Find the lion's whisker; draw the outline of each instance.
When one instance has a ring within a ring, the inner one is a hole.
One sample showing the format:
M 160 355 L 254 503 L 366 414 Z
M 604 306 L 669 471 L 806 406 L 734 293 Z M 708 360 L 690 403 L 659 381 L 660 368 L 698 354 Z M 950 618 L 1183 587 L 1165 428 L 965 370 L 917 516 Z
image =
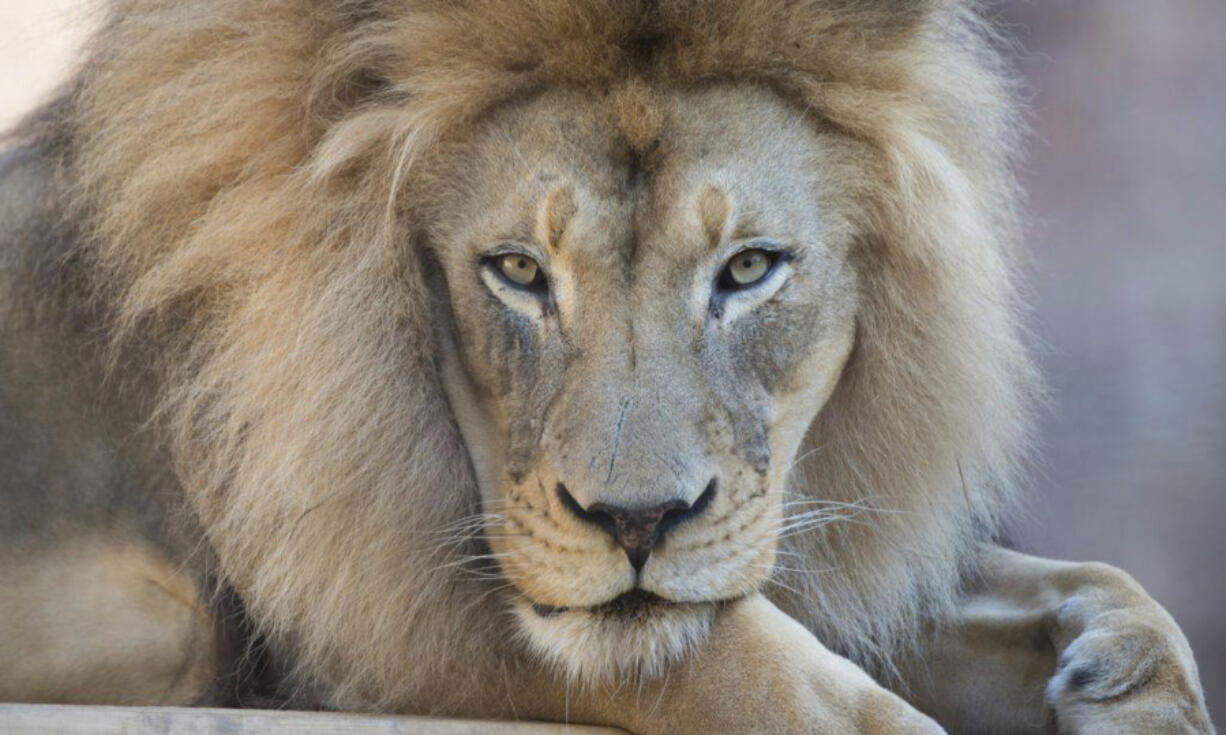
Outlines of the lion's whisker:
M 870 525 L 865 521 L 857 519 L 855 514 L 837 515 L 806 519 L 800 522 L 782 525 L 776 537 L 781 540 L 805 533 L 838 522 L 846 522 L 861 525 Z

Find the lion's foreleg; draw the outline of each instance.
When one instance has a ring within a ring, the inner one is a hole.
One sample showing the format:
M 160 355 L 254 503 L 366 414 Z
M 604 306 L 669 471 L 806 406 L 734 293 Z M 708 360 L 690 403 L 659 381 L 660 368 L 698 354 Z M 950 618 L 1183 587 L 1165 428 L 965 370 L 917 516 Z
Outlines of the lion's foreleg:
M 984 561 L 979 581 L 968 590 L 950 621 L 932 634 L 907 672 L 913 700 L 956 732 L 1167 733 L 1213 733 L 1190 647 L 1174 620 L 1128 574 L 1104 564 L 1052 561 L 994 547 L 983 547 Z
M 943 732 L 934 722 L 882 687 L 853 663 L 829 651 L 808 631 L 760 595 L 725 605 L 716 617 L 709 640 L 657 680 L 638 682 L 623 681 L 604 686 L 571 684 L 541 673 L 528 689 L 517 692 L 520 716 L 585 723 L 617 725 L 636 733 L 799 733 L 898 734 Z
M 214 621 L 191 577 L 150 546 L 129 538 L 78 539 L 26 557 L 0 559 L 0 701 L 143 705 L 186 705 L 204 702 L 219 672 L 219 649 Z

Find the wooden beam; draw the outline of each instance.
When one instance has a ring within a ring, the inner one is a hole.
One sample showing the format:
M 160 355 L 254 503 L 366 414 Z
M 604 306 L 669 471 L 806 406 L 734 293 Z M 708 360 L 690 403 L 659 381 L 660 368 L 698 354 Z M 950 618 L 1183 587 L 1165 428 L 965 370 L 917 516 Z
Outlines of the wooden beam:
M 263 735 L 320 735 L 327 733 L 370 735 L 618 735 L 621 730 L 599 727 L 528 722 L 495 722 L 412 717 L 293 711 L 158 707 L 131 707 L 10 704 L 0 704 L 0 733 L 7 735 L 43 734 L 68 735 Z

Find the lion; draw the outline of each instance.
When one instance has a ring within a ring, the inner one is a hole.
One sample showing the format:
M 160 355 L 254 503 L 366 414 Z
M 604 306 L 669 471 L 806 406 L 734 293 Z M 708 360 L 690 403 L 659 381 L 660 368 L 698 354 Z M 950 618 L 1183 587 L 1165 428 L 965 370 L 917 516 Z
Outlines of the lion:
M 1042 386 L 1026 345 L 1017 279 L 1019 110 L 996 37 L 971 0 L 345 0 L 115 1 L 72 81 L 10 136 L 0 188 L 0 529 L 0 699 L 31 701 L 290 707 L 600 723 L 643 733 L 776 732 L 1212 732 L 1193 656 L 1175 621 L 1123 572 L 1100 564 L 1048 561 L 997 545 L 1024 483 L 1030 420 Z

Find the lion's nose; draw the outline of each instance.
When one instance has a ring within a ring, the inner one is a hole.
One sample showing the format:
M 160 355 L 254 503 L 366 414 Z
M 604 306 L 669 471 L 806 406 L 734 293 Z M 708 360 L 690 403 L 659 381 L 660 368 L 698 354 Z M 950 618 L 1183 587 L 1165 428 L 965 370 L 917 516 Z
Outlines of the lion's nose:
M 599 502 L 585 509 L 576 501 L 563 484 L 558 483 L 557 492 L 562 505 L 579 519 L 599 526 L 609 533 L 626 554 L 636 572 L 641 570 L 653 549 L 664 535 L 672 528 L 699 515 L 707 508 L 715 494 L 716 482 L 713 478 L 692 505 L 684 500 L 675 500 L 654 506 L 642 508 L 630 508 Z

